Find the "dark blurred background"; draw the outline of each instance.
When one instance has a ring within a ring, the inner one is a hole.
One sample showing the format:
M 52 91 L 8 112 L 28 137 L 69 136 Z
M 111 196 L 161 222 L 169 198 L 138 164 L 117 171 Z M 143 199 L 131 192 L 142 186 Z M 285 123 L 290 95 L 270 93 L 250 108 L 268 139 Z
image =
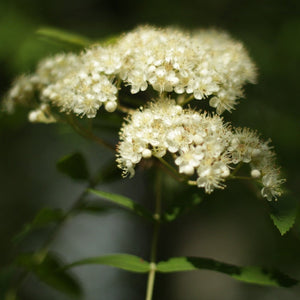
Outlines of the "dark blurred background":
M 242 40 L 259 69 L 258 84 L 246 87 L 246 96 L 232 114 L 224 113 L 225 120 L 231 120 L 235 126 L 246 126 L 258 130 L 265 138 L 270 136 L 287 181 L 286 187 L 299 199 L 300 183 L 299 161 L 300 139 L 300 124 L 299 120 L 300 102 L 299 66 L 300 60 L 300 2 L 296 0 L 214 0 L 206 1 L 186 0 L 118 1 L 75 0 L 71 1 L 61 0 L 44 1 L 32 0 L 1 0 L 0 5 L 0 90 L 1 97 L 8 89 L 12 81 L 18 74 L 33 71 L 37 61 L 43 57 L 66 49 L 63 45 L 47 42 L 36 35 L 36 30 L 43 26 L 55 27 L 97 39 L 127 31 L 140 24 L 167 25 L 178 25 L 185 28 L 216 27 L 229 31 L 233 37 Z M 38 210 L 44 207 L 55 207 L 68 208 L 84 188 L 83 184 L 75 183 L 57 172 L 55 164 L 60 157 L 71 152 L 80 151 L 87 157 L 90 169 L 95 170 L 108 159 L 112 159 L 112 154 L 77 136 L 64 126 L 28 124 L 25 112 L 19 111 L 16 115 L 10 116 L 1 115 L 0 122 L 0 263 L 2 269 L 10 263 L 17 252 L 10 239 L 19 231 L 24 223 L 30 221 Z M 300 280 L 300 227 L 297 223 L 294 229 L 282 238 L 270 219 L 265 204 L 240 183 L 232 182 L 225 191 L 215 192 L 196 209 L 190 216 L 184 217 L 163 229 L 159 256 L 162 260 L 172 256 L 204 256 L 235 264 L 258 264 L 276 267 Z M 148 259 L 151 230 L 140 221 L 120 212 L 112 214 L 79 216 L 68 222 L 52 245 L 52 249 L 56 251 L 68 262 L 84 257 L 110 253 L 128 252 Z M 262 287 L 237 282 L 224 275 L 206 271 L 157 276 L 154 299 L 177 300 L 219 299 L 226 300 L 254 299 L 267 300 L 281 299 L 295 300 L 300 298 L 300 287 L 290 289 Z M 93 266 L 75 269 L 76 275 L 83 283 L 86 300 L 139 300 L 144 298 L 146 276 L 130 274 L 107 267 Z M 133 179 L 120 180 L 115 184 L 103 184 L 98 188 L 131 196 L 137 201 L 147 198 L 147 177 L 140 174 Z M 68 298 L 30 277 L 21 288 L 20 299 L 55 299 L 62 300 Z M 24 250 L 33 249 L 41 243 L 44 233 L 36 233 L 22 246 Z

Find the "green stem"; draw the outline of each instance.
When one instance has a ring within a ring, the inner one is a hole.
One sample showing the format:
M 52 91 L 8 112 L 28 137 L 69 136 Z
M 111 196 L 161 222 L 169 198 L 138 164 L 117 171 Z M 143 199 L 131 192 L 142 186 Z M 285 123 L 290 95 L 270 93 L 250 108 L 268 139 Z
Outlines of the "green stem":
M 62 220 L 59 222 L 57 224 L 50 236 L 46 239 L 39 251 L 38 250 L 37 255 L 40 257 L 41 263 L 47 255 L 49 250 L 49 247 L 55 239 L 59 233 L 62 227 L 69 219 L 74 213 L 79 206 L 84 202 L 85 198 L 88 193 L 88 189 L 93 188 L 96 186 L 92 183 L 90 183 L 87 188 L 83 191 L 79 197 L 75 202 L 69 209 L 65 214 Z
M 186 176 L 185 176 L 181 174 L 172 166 L 165 160 L 163 158 L 157 157 L 157 158 L 161 163 L 161 164 L 169 170 L 175 179 L 181 182 L 187 181 L 186 180 Z
M 131 113 L 135 112 L 135 110 L 124 106 L 119 103 L 118 102 L 117 110 L 123 113 L 129 114 L 133 114 Z
M 51 235 L 46 239 L 44 243 L 40 249 L 37 253 L 43 257 L 43 253 L 45 258 L 46 254 L 47 256 L 49 246 L 50 246 L 53 241 L 59 233 L 62 227 L 69 219 L 69 218 L 73 216 L 76 211 L 84 202 L 86 197 L 89 193 L 89 189 L 93 189 L 98 183 L 100 178 L 98 178 L 98 171 L 95 176 L 93 176 L 89 179 L 89 183 L 86 188 L 79 196 L 77 199 L 65 214 L 63 219 L 59 222 L 58 222 Z
M 194 99 L 194 95 L 192 93 L 191 95 L 182 101 L 183 102 L 178 103 L 179 105 L 183 107 L 185 105 Z
M 160 173 L 157 175 L 156 190 L 155 212 L 153 216 L 155 221 L 152 241 L 151 245 L 150 262 L 150 269 L 148 275 L 147 287 L 146 296 L 145 300 L 152 300 L 152 298 L 154 287 L 156 269 L 157 247 L 160 227 L 161 211 L 161 175 Z
M 255 178 L 244 176 L 231 176 L 233 175 L 230 176 L 226 179 L 235 179 L 248 180 L 252 180 Z
M 175 168 L 174 168 L 165 160 L 161 157 L 157 157 L 160 162 L 166 167 L 174 174 L 178 176 L 178 173 Z
M 88 131 L 77 123 L 73 118 L 71 115 L 68 119 L 68 121 L 75 131 L 80 135 L 88 139 L 92 140 L 100 145 L 105 147 L 109 149 L 110 150 L 115 151 L 115 147 L 104 141 L 95 135 L 90 131 Z
M 12 285 L 7 292 L 6 292 L 4 300 L 17 300 L 17 294 L 19 289 L 23 283 L 28 277 L 29 275 L 29 271 L 25 270 L 21 272 L 21 273 L 17 279 L 13 287 Z
M 40 264 L 43 262 L 49 251 L 49 247 L 52 243 L 59 233 L 62 227 L 76 211 L 84 201 L 89 189 L 95 187 L 98 183 L 97 178 L 90 178 L 89 183 L 87 187 L 81 194 L 74 203 L 65 214 L 61 221 L 57 223 L 54 229 L 51 234 L 47 238 L 43 244 L 35 254 L 35 256 L 38 260 Z M 8 292 L 5 296 L 5 300 L 15 300 L 17 296 L 17 292 L 21 286 L 27 278 L 30 272 L 26 269 L 19 277 L 14 285 Z
M 242 166 L 244 164 L 241 162 L 239 163 L 238 164 L 231 174 L 230 176 L 235 176 L 235 175 L 239 170 Z
M 192 185 L 193 186 L 197 185 L 197 181 L 191 180 L 189 180 L 187 181 L 188 185 Z

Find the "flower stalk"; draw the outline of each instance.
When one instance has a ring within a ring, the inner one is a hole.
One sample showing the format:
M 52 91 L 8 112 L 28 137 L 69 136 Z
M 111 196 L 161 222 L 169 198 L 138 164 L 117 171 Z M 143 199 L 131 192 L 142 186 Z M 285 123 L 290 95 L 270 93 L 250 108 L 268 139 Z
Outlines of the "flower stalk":
M 150 269 L 148 275 L 147 287 L 146 296 L 145 300 L 152 300 L 155 279 L 156 269 L 157 250 L 159 234 L 161 221 L 161 199 L 162 195 L 161 194 L 161 173 L 157 173 L 156 184 L 156 193 L 155 208 L 155 212 L 153 216 L 155 221 L 154 225 L 152 241 L 151 245 L 150 262 Z

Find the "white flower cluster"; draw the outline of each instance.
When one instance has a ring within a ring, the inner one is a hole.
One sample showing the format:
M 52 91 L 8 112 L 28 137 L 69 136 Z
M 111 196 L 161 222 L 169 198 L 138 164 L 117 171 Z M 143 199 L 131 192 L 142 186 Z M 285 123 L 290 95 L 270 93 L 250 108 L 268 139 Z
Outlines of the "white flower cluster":
M 282 181 L 278 175 L 278 171 L 275 167 L 272 153 L 267 143 L 261 142 L 255 133 L 247 129 L 239 129 L 233 130 L 217 115 L 211 116 L 188 109 L 184 110 L 172 100 L 166 99 L 160 99 L 156 102 L 152 103 L 146 108 L 134 112 L 123 126 L 120 133 L 120 140 L 117 157 L 118 166 L 123 170 L 125 177 L 128 173 L 133 177 L 135 165 L 143 159 L 153 156 L 161 158 L 170 152 L 175 164 L 179 167 L 179 172 L 191 177 L 196 171 L 197 177 L 196 183 L 198 187 L 203 187 L 208 194 L 216 188 L 225 188 L 223 181 L 230 175 L 230 171 L 238 162 L 251 163 L 252 168 L 251 175 L 263 183 L 262 195 L 269 200 L 280 195 L 280 185 Z
M 56 106 L 63 112 L 94 118 L 102 105 L 109 112 L 115 111 L 118 106 L 125 111 L 129 110 L 118 102 L 118 89 L 124 84 L 129 86 L 132 94 L 151 89 L 158 92 L 159 96 L 157 101 L 131 114 L 121 129 L 117 158 L 118 166 L 123 169 L 125 175 L 133 176 L 135 166 L 144 158 L 156 157 L 161 158 L 169 153 L 182 176 L 195 176 L 198 187 L 203 187 L 208 194 L 216 188 L 225 188 L 224 180 L 231 175 L 231 171 L 238 163 L 249 163 L 251 167 L 251 176 L 262 184 L 262 195 L 270 200 L 281 194 L 280 186 L 283 181 L 279 176 L 279 172 L 274 163 L 274 155 L 267 142 L 262 142 L 256 133 L 247 129 L 233 129 L 224 123 L 218 115 L 225 110 L 232 111 L 238 98 L 243 96 L 243 84 L 256 81 L 256 69 L 243 46 L 225 33 L 214 30 L 203 30 L 190 33 L 172 28 L 160 29 L 148 26 L 141 26 L 129 33 L 122 35 L 111 44 L 93 45 L 79 54 L 60 54 L 43 60 L 32 75 L 22 76 L 18 78 L 9 92 L 4 103 L 8 111 L 13 111 L 15 104 L 33 104 L 34 109 L 29 114 L 29 121 L 51 123 L 57 121 L 51 113 L 51 105 Z M 180 94 L 176 102 L 183 105 L 194 98 L 199 100 L 210 97 L 209 104 L 216 109 L 217 115 L 211 116 L 188 109 L 185 110 L 174 101 L 164 96 L 165 91 Z M 41 102 L 31 100 L 36 96 Z
M 14 113 L 16 105 L 21 105 L 23 106 L 30 105 L 30 103 L 34 97 L 35 89 L 35 84 L 34 79 L 30 76 L 24 75 L 19 76 L 21 77 L 16 78 L 11 89 L 8 92 L 3 102 L 3 106 L 5 111 L 9 113 Z
M 49 85 L 53 84 L 62 79 L 71 72 L 79 68 L 82 64 L 82 62 L 78 55 L 71 53 L 62 53 L 54 56 L 43 59 L 38 65 L 36 72 L 32 75 L 36 83 L 43 92 L 43 89 Z
M 254 66 L 242 44 L 232 39 L 226 33 L 213 30 L 201 30 L 192 34 L 182 31 L 170 28 L 164 30 L 151 27 L 140 27 L 125 36 L 116 45 L 123 54 L 123 65 L 120 69 L 120 77 L 131 86 L 131 92 L 135 93 L 146 90 L 148 85 L 152 86 L 154 90 L 161 92 L 171 92 L 193 94 L 194 98 L 200 100 L 211 95 L 210 105 L 216 108 L 219 114 L 226 110 L 233 109 L 237 98 L 242 96 L 242 87 L 247 82 L 255 82 L 256 76 L 256 71 Z
M 265 142 L 261 141 L 257 133 L 246 128 L 243 129 L 239 128 L 235 130 L 233 139 L 231 140 L 231 144 L 229 148 L 232 158 L 232 162 L 236 164 L 241 162 L 246 163 L 250 163 L 251 169 L 251 176 L 260 180 L 263 186 L 261 192 L 263 197 L 265 197 L 269 200 L 275 199 L 282 194 L 281 185 L 285 180 L 280 178 L 280 173 L 275 164 L 275 155 L 270 146 L 268 145 L 269 141 Z
M 99 108 L 104 104 L 106 111 L 113 112 L 117 106 L 117 89 L 110 78 L 106 74 L 104 69 L 99 70 L 88 58 L 88 56 L 83 54 L 78 56 L 71 54 L 66 55 L 60 55 L 56 56 L 52 59 L 48 59 L 43 63 L 41 63 L 37 71 L 38 76 L 42 83 L 48 82 L 42 90 L 42 99 L 45 101 L 50 101 L 62 109 L 61 111 L 71 112 L 72 111 L 78 115 L 85 115 L 89 118 L 95 117 Z
M 33 92 L 36 91 L 43 103 L 55 105 L 65 112 L 73 112 L 78 115 L 94 118 L 99 108 L 103 105 L 108 112 L 113 112 L 117 107 L 117 96 L 118 90 L 114 83 L 123 80 L 125 84 L 130 85 L 132 94 L 145 90 L 150 86 L 159 93 L 166 92 L 174 92 L 180 94 L 191 94 L 196 100 L 211 96 L 210 105 L 216 108 L 217 113 L 221 114 L 225 110 L 232 110 L 238 98 L 242 96 L 242 87 L 247 82 L 254 82 L 256 77 L 255 67 L 241 43 L 234 41 L 225 33 L 212 30 L 204 30 L 190 33 L 170 28 L 160 29 L 148 26 L 142 26 L 131 32 L 122 36 L 112 45 L 95 45 L 87 49 L 78 55 L 70 53 L 66 54 L 59 54 L 53 57 L 47 58 L 40 63 L 35 73 L 29 76 L 23 76 L 15 84 L 7 96 L 5 107 L 11 111 L 15 103 L 30 102 Z
M 21 77 L 14 85 L 7 95 L 5 103 L 6 109 L 11 111 L 15 104 L 26 101 L 29 102 L 36 91 L 43 104 L 47 105 L 51 104 L 59 107 L 62 112 L 73 112 L 78 115 L 85 115 L 89 118 L 95 117 L 99 108 L 103 105 L 108 112 L 113 112 L 117 107 L 117 97 L 118 89 L 113 83 L 114 75 L 113 77 L 98 68 L 94 69 L 86 54 L 77 55 L 71 53 L 67 54 L 60 54 L 44 60 L 40 62 L 35 73 L 31 75 Z M 29 120 L 33 121 L 32 117 L 36 110 L 29 113 Z M 38 118 L 42 123 L 44 118 Z

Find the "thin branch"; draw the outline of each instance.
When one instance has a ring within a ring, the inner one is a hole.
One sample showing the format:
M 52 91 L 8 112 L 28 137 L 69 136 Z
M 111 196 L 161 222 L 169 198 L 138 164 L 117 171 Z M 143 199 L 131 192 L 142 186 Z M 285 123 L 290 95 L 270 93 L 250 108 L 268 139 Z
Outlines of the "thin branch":
M 89 183 L 82 193 L 81 193 L 77 199 L 65 214 L 63 218 L 56 225 L 52 232 L 44 242 L 40 248 L 40 249 L 35 252 L 35 254 L 39 259 L 39 263 L 43 262 L 49 251 L 50 246 L 57 236 L 65 223 L 67 222 L 77 209 L 84 201 L 89 189 L 94 187 L 98 184 L 99 180 L 98 175 L 98 171 L 95 176 L 89 179 Z M 8 292 L 6 296 L 5 300 L 12 300 L 17 299 L 17 292 L 21 286 L 25 281 L 30 273 L 28 270 L 24 270 L 21 274 L 12 288 Z
M 68 119 L 69 124 L 70 124 L 75 131 L 80 135 L 87 139 L 93 140 L 93 141 L 106 148 L 112 151 L 115 151 L 115 147 L 98 137 L 99 136 L 94 135 L 92 131 L 88 131 L 77 123 L 71 115 Z
M 135 112 L 135 110 L 121 105 L 122 104 L 118 103 L 117 110 L 123 113 L 129 114 L 133 114 L 131 113 Z
M 230 176 L 226 178 L 229 180 L 234 179 L 249 180 L 253 180 L 253 178 L 252 177 L 242 176 L 238 176 L 230 175 Z
M 185 105 L 194 99 L 194 95 L 192 93 L 190 96 L 185 99 L 181 102 L 178 103 L 179 105 L 184 106 Z
M 150 261 L 150 268 L 148 276 L 147 287 L 146 296 L 145 300 L 152 300 L 154 286 L 156 269 L 157 249 L 161 220 L 161 202 L 162 198 L 161 187 L 161 174 L 157 172 L 156 189 L 155 209 L 154 218 L 155 221 L 153 235 L 151 246 Z

